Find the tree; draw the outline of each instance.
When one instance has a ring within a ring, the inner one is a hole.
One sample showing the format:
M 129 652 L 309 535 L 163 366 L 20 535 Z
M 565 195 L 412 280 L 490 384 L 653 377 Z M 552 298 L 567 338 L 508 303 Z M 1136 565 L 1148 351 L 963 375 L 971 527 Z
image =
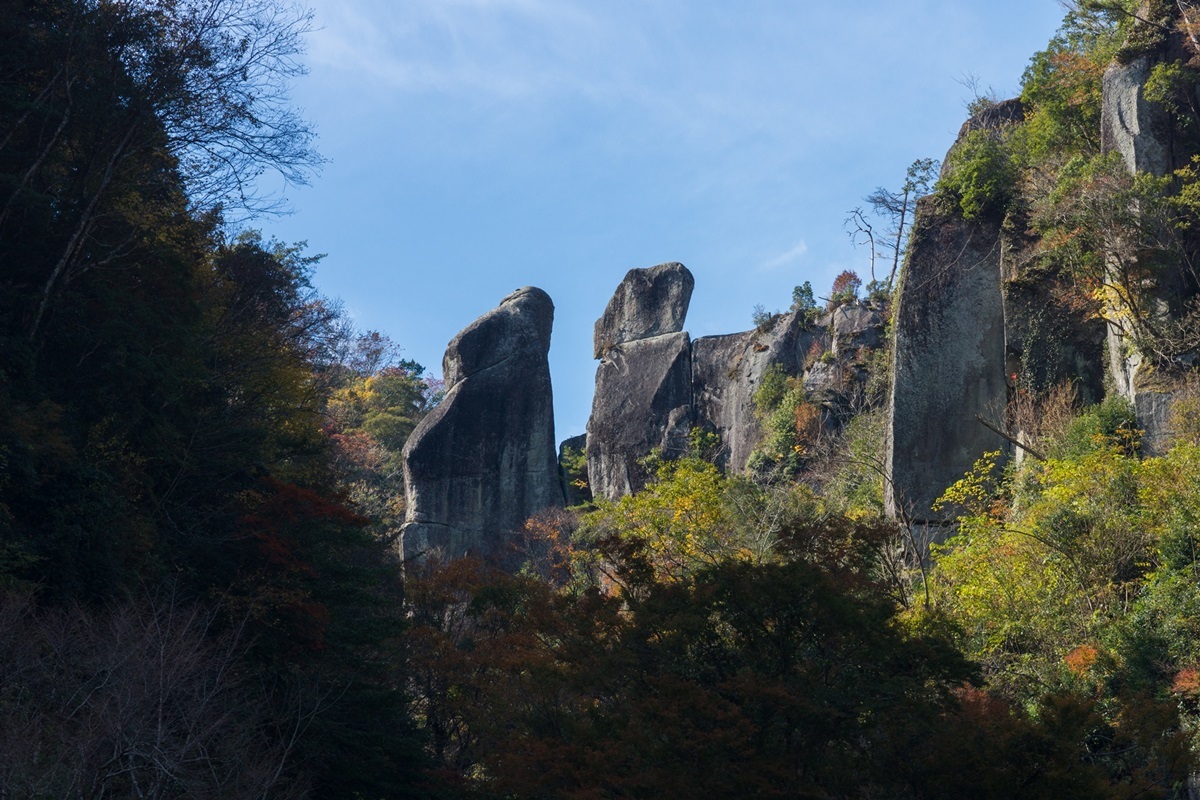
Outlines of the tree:
M 845 223 L 853 244 L 865 243 L 870 247 L 871 283 L 876 283 L 875 260 L 877 256 L 886 257 L 890 255 L 891 265 L 885 286 L 889 291 L 892 286 L 902 257 L 906 249 L 908 234 L 917 199 L 928 193 L 937 175 L 939 164 L 938 160 L 926 158 L 914 161 L 907 169 L 905 179 L 900 189 L 894 191 L 880 187 L 865 198 L 875 215 L 884 219 L 888 227 L 879 238 L 861 208 L 853 209 Z
M 304 767 L 294 756 L 300 733 L 310 722 L 318 707 L 301 703 L 274 710 L 262 685 L 243 669 L 247 642 L 240 626 L 222 628 L 217 614 L 165 592 L 91 611 L 78 607 L 61 610 L 38 608 L 29 597 L 11 593 L 0 594 L 0 655 L 6 667 L 0 679 L 0 793 L 7 797 L 69 797 L 222 798 L 303 797 L 306 789 Z
M 1200 175 L 1193 164 L 1161 178 L 1144 173 L 1130 175 L 1117 153 L 1090 159 L 1076 158 L 1064 165 L 1053 192 L 1033 202 L 1032 221 L 1043 237 L 1045 254 L 1062 265 L 1099 302 L 1103 319 L 1158 365 L 1168 365 L 1200 345 L 1200 261 L 1195 235 L 1200 229 Z
M 77 276 L 137 252 L 144 247 L 144 231 L 161 226 L 154 218 L 173 205 L 154 194 L 180 195 L 173 179 L 180 176 L 191 213 L 258 213 L 277 207 L 277 199 L 258 195 L 255 181 L 266 168 L 278 171 L 290 184 L 302 183 L 320 161 L 311 146 L 312 130 L 287 106 L 286 79 L 302 71 L 296 59 L 311 18 L 309 13 L 273 0 L 59 0 L 51 3 L 26 4 L 4 18 L 4 40 L 19 43 L 0 57 L 8 89 L 0 116 L 0 172 L 12 176 L 0 186 L 0 256 L 9 257 L 15 236 L 27 241 L 35 226 L 42 242 L 21 254 L 30 279 L 42 288 L 22 314 L 29 339 L 35 339 L 55 296 Z
M 857 300 L 858 292 L 862 284 L 861 280 L 853 270 L 844 270 L 836 276 L 830 290 L 830 296 L 828 300 L 828 309 L 831 310 L 837 306 L 851 303 Z

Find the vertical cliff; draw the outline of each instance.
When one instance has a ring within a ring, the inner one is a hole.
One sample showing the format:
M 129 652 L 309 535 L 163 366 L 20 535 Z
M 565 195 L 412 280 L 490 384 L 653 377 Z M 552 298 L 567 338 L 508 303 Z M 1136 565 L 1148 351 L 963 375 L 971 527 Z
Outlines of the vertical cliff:
M 693 276 L 682 264 L 668 263 L 645 269 L 631 269 L 618 286 L 594 329 L 595 355 L 599 360 L 591 415 L 588 422 L 586 447 L 589 485 L 594 496 L 612 499 L 640 490 L 649 476 L 639 461 L 655 449 L 672 458 L 686 454 L 692 419 L 692 352 L 690 336 L 682 330 L 694 284 Z
M 1002 416 L 1006 405 L 1004 305 L 1000 277 L 1000 229 L 996 221 L 970 221 L 938 208 L 933 197 L 920 200 L 907 263 L 900 282 L 894 319 L 893 386 L 889 406 L 885 502 L 890 513 L 902 512 L 917 522 L 935 522 L 943 517 L 932 510 L 932 504 L 947 486 L 962 476 L 983 452 L 1005 448 L 1004 440 L 977 420 L 975 415 Z
M 789 313 L 774 320 L 765 328 L 738 333 L 697 338 L 693 344 L 693 387 L 696 424 L 718 435 L 722 445 L 717 456 L 718 465 L 739 473 L 745 469 L 749 458 L 761 439 L 754 398 L 766 370 L 776 367 L 790 375 L 802 374 L 804 357 L 814 342 L 822 338 L 824 329 L 806 323 L 803 314 Z

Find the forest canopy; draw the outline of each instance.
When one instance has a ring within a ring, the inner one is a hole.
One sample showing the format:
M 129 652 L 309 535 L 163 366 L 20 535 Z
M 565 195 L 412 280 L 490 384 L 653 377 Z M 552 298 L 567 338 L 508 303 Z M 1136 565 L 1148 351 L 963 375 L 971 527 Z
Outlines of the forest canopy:
M 0 797 L 304 798 L 509 797 L 1119 798 L 1188 796 L 1200 722 L 1200 389 L 1176 396 L 1171 447 L 1150 455 L 1129 404 L 1115 396 L 1087 406 L 1072 383 L 1054 382 L 1057 351 L 1030 349 L 1014 374 L 1010 420 L 1025 460 L 987 455 L 943 497 L 956 518 L 946 539 L 928 552 L 911 527 L 884 514 L 888 340 L 837 352 L 814 338 L 804 360 L 832 377 L 841 405 L 816 395 L 800 376 L 768 371 L 750 400 L 761 434 L 744 475 L 718 467 L 719 436 L 693 429 L 687 457 L 647 456 L 647 488 L 614 501 L 587 497 L 586 453 L 563 459 L 579 506 L 543 512 L 510 537 L 518 570 L 471 558 L 401 563 L 397 544 L 405 510 L 403 445 L 441 397 L 442 386 L 382 332 L 358 330 L 313 283 L 322 256 L 244 225 L 280 202 L 257 189 L 266 171 L 301 184 L 320 167 L 311 129 L 287 99 L 312 16 L 279 0 L 0 0 L 0 618 Z M 1103 69 L 1194 29 L 1190 3 L 1149 3 L 1149 23 L 1128 3 L 1080 4 L 1024 76 L 1023 117 L 999 133 L 968 134 L 950 157 L 931 203 L 960 220 L 995 218 L 1033 244 L 1031 263 L 1065 306 L 1108 314 L 1163 372 L 1196 343 L 1133 290 L 1167 263 L 1195 255 L 1196 165 L 1157 178 L 1126 175 L 1096 141 Z M 916 198 L 933 181 L 934 161 L 914 162 L 900 191 L 868 196 L 894 219 L 878 243 L 889 278 L 843 272 L 821 308 L 809 283 L 797 287 L 792 307 L 803 325 L 862 301 L 888 319 Z M 1150 83 L 1198 152 L 1193 56 L 1186 46 Z M 754 321 L 762 334 L 782 316 L 761 312 Z

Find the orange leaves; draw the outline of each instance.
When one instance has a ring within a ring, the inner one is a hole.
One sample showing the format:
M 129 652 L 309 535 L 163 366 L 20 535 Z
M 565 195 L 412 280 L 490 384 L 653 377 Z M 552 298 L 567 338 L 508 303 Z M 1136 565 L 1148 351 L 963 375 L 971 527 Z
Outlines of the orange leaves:
M 1086 644 L 1075 648 L 1065 655 L 1063 660 L 1068 669 L 1076 676 L 1082 676 L 1089 672 L 1098 659 L 1099 651 L 1094 645 Z
M 1175 676 L 1171 687 L 1171 691 L 1176 694 L 1181 695 L 1195 699 L 1200 696 L 1200 669 L 1193 667 L 1188 667 L 1179 671 Z
M 1100 63 L 1086 55 L 1077 52 L 1062 50 L 1050 54 L 1049 61 L 1054 74 L 1061 98 L 1069 105 L 1079 107 L 1095 103 L 1097 99 L 1096 92 L 1106 64 Z

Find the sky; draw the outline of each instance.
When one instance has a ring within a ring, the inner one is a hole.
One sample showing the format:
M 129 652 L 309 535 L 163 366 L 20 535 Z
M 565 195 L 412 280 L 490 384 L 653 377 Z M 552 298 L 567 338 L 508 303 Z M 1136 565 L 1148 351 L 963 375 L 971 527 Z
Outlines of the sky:
M 875 187 L 897 188 L 915 158 L 942 158 L 964 120 L 969 78 L 1001 98 L 1017 95 L 1024 66 L 1056 31 L 1064 12 L 1057 0 L 859 0 L 853 3 L 768 0 L 309 0 L 317 28 L 307 39 L 306 74 L 295 82 L 291 97 L 315 128 L 326 164 L 307 186 L 287 190 L 290 215 L 256 222 L 266 234 L 326 255 L 314 278 L 320 291 L 341 300 L 360 329 L 384 332 L 437 376 L 448 340 L 516 288 L 532 284 L 549 292 L 556 309 L 550 358 L 558 440 L 584 432 L 594 383 L 592 327 L 627 270 L 676 260 L 686 264 L 697 281 L 685 327 L 693 337 L 749 330 L 754 307 L 785 311 L 794 287 L 808 279 L 820 297 L 844 268 L 869 281 L 869 255 L 853 246 L 842 223 Z

